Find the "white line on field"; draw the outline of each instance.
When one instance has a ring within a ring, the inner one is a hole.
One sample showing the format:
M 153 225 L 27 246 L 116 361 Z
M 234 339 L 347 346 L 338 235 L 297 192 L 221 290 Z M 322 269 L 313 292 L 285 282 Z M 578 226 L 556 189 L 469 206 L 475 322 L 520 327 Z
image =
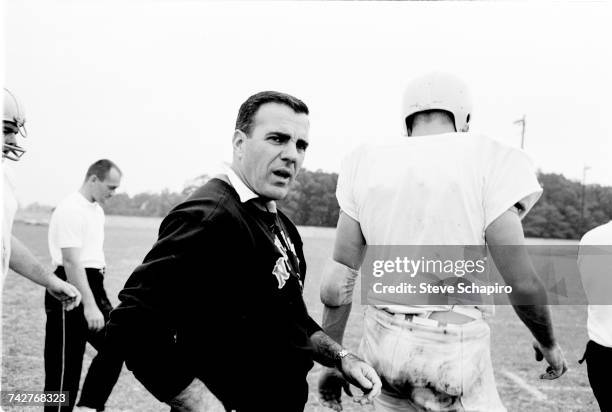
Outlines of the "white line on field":
M 592 392 L 592 389 L 589 387 L 582 387 L 560 386 L 547 386 L 540 389 L 545 392 L 552 391 L 560 391 L 569 393 L 576 392 Z M 509 384 L 497 384 L 497 389 L 511 389 L 515 388 L 515 385 Z
M 592 389 L 589 387 L 580 387 L 560 386 L 549 386 L 551 387 L 546 387 L 545 390 L 561 391 L 569 393 L 574 392 L 592 392 Z
M 546 401 L 547 397 L 544 393 L 526 383 L 523 379 L 518 376 L 510 371 L 505 370 L 501 373 L 511 380 L 520 387 L 524 390 L 530 394 L 538 401 Z

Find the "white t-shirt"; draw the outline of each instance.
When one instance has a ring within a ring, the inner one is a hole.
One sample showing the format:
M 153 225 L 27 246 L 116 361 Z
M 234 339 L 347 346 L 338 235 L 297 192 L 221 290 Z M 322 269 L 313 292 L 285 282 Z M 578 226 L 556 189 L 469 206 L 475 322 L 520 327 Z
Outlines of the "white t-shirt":
M 2 168 L 3 173 L 2 198 L 3 202 L 2 217 L 2 271 L 0 281 L 0 293 L 4 282 L 4 280 L 8 272 L 9 263 L 11 252 L 11 236 L 13 223 L 16 212 L 18 208 L 18 202 L 15 193 L 15 189 L 10 172 L 3 163 Z
M 96 268 L 100 269 L 105 267 L 105 262 L 103 250 L 104 236 L 104 222 L 105 218 L 103 210 L 98 203 L 88 201 L 79 191 L 70 195 L 61 202 L 53 212 L 49 225 L 48 245 L 53 264 L 57 266 L 62 265 L 62 248 L 80 248 L 81 263 L 87 268 Z
M 3 204 L 2 213 L 2 225 L 1 252 L 2 266 L 0 276 L 0 375 L 2 375 L 2 329 L 1 329 L 3 306 L 3 298 L 2 300 L 4 282 L 9 269 L 9 263 L 11 252 L 11 239 L 12 227 L 15 215 L 18 208 L 18 202 L 15 193 L 15 186 L 14 186 L 11 174 L 3 162 L 2 166 L 3 180 L 1 196 Z M 3 410 L 0 406 L 0 412 Z
M 612 221 L 593 229 L 586 233 L 581 240 L 578 259 L 578 263 L 585 292 L 589 298 L 595 296 L 605 296 L 612 300 L 612 290 L 610 286 L 612 282 Z M 612 305 L 589 304 L 588 309 L 588 315 L 587 326 L 589 338 L 599 344 L 608 347 L 612 347 Z M 602 246 L 602 248 L 593 248 L 593 246 Z M 603 300 L 595 298 L 597 302 Z
M 542 190 L 537 180 L 533 163 L 524 152 L 478 134 L 468 133 L 450 133 L 434 135 L 399 138 L 395 141 L 361 146 L 344 159 L 338 181 L 337 196 L 342 211 L 359 222 L 367 245 L 485 245 L 485 229 L 490 223 L 516 203 L 521 205 L 520 217 L 524 217 L 541 195 Z M 395 312 L 419 313 L 428 310 L 448 310 L 449 306 L 405 307 L 387 307 Z

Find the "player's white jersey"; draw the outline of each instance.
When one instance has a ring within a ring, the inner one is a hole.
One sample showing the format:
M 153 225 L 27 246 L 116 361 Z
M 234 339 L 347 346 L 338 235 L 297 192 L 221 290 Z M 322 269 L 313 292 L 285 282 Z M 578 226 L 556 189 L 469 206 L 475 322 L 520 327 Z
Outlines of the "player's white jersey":
M 367 245 L 485 245 L 485 230 L 490 223 L 515 204 L 520 204 L 520 216 L 524 217 L 540 197 L 542 190 L 537 180 L 533 163 L 526 153 L 479 134 L 469 133 L 450 133 L 435 135 L 399 138 L 392 142 L 365 144 L 351 153 L 344 159 L 338 181 L 337 196 L 342 211 L 358 221 Z

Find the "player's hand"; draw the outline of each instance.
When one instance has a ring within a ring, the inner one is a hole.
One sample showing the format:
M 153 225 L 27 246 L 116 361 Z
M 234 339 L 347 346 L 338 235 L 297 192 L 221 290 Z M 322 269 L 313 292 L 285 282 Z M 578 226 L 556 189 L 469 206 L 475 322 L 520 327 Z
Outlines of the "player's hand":
M 376 371 L 368 364 L 355 355 L 350 353 L 343 358 L 339 369 L 343 374 L 345 379 L 351 384 L 357 387 L 363 391 L 364 396 L 359 398 L 354 398 L 354 400 L 362 405 L 372 403 L 373 399 L 380 394 L 382 383 Z
M 551 348 L 545 348 L 534 340 L 533 345 L 535 352 L 535 357 L 538 362 L 545 358 L 549 365 L 547 368 L 545 373 L 540 375 L 540 379 L 551 380 L 556 379 L 563 375 L 568 369 L 566 360 L 562 351 L 558 344 L 555 343 Z
M 343 377 L 342 373 L 335 368 L 324 368 L 318 382 L 318 388 L 321 404 L 326 407 L 330 408 L 335 411 L 342 411 L 341 396 L 342 398 L 342 388 L 348 396 L 353 396 L 348 381 Z
M 104 326 L 105 321 L 103 315 L 95 303 L 84 306 L 84 315 L 88 325 L 88 328 L 93 331 L 97 331 L 101 330 Z
M 52 296 L 61 301 L 63 306 L 66 311 L 69 311 L 77 307 L 81 302 L 81 295 L 77 288 L 72 285 L 71 284 L 60 279 L 55 275 L 50 275 L 49 282 L 47 286 L 47 290 Z
M 172 407 L 171 412 L 206 412 L 206 401 L 205 403 L 207 389 L 203 383 L 198 379 L 194 379 L 186 388 L 168 403 Z

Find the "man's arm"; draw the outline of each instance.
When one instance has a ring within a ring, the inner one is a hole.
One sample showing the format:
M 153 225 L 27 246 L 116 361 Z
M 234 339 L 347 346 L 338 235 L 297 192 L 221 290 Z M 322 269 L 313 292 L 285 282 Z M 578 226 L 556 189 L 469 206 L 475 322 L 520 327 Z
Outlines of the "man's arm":
M 63 303 L 66 310 L 70 310 L 79 305 L 81 300 L 81 296 L 78 290 L 73 286 L 68 283 L 63 281 L 53 274 L 48 272 L 44 266 L 40 263 L 25 245 L 14 236 L 11 236 L 11 254 L 9 262 L 10 269 L 32 281 L 48 289 L 52 295 Z
M 369 403 L 379 394 L 382 385 L 380 379 L 372 367 L 355 355 L 351 353 L 346 353 L 346 355 L 340 358 L 339 355 L 344 348 L 320 330 L 311 335 L 311 341 L 315 349 L 315 360 L 325 366 L 332 368 L 336 368 L 342 374 L 346 381 L 360 388 L 366 395 L 359 402 L 363 404 Z M 343 385 L 346 392 L 352 397 L 349 387 L 342 382 L 338 382 Z
M 540 351 L 551 366 L 542 378 L 553 379 L 560 377 L 567 369 L 565 358 L 555 338 L 548 304 L 546 291 L 533 266 L 525 246 L 523 230 L 518 214 L 511 209 L 505 212 L 488 226 L 485 233 L 488 246 L 495 264 L 507 285 L 511 286 L 513 291 L 509 298 L 518 316 L 531 332 L 537 341 L 536 352 Z
M 337 342 L 342 344 L 344 332 L 352 306 L 352 292 L 358 274 L 358 270 L 362 264 L 365 247 L 365 241 L 359 223 L 341 211 L 337 227 L 336 237 L 332 261 L 326 265 L 320 292 L 321 300 L 324 304 L 322 327 L 325 333 Z
M 204 389 L 202 382 L 195 378 L 197 369 L 193 361 L 193 356 L 186 347 L 187 342 L 181 325 L 195 315 L 184 311 L 193 307 L 192 303 L 197 291 L 202 291 L 197 282 L 203 263 L 208 256 L 216 257 L 220 239 L 210 226 L 204 227 L 199 216 L 186 211 L 175 210 L 166 217 L 160 227 L 158 240 L 140 265 L 133 271 L 119 295 L 120 304 L 112 311 L 106 327 L 106 343 L 124 358 L 127 367 L 152 395 L 179 411 L 204 411 L 202 404 Z M 198 313 L 203 333 L 207 333 L 207 320 Z M 218 290 L 211 283 L 210 290 Z M 214 282 L 213 278 L 206 282 Z
M 80 256 L 81 248 L 70 247 L 68 248 L 61 248 L 63 266 L 66 273 L 67 280 L 77 288 L 81 294 L 82 298 L 84 315 L 88 325 L 89 329 L 96 331 L 100 330 L 104 325 L 104 317 L 97 305 L 91 290 L 89 284 L 85 269 L 80 260 Z
M 341 346 L 346 325 L 351 311 L 353 287 L 358 275 L 358 270 L 362 264 L 365 247 L 365 241 L 359 223 L 341 211 L 337 227 L 333 258 L 327 264 L 324 270 L 320 293 L 321 299 L 324 305 L 322 329 L 334 342 L 338 346 L 327 345 L 329 351 L 337 351 Z M 336 369 L 328 368 L 321 375 L 319 382 L 319 391 L 323 405 L 338 411 L 342 410 L 341 401 L 341 389 L 343 387 L 348 396 L 352 396 L 347 383 L 344 374 L 340 374 Z M 372 389 L 366 400 L 370 400 L 375 396 Z M 374 372 L 376 382 L 381 382 Z M 322 348 L 327 347 L 323 343 Z

